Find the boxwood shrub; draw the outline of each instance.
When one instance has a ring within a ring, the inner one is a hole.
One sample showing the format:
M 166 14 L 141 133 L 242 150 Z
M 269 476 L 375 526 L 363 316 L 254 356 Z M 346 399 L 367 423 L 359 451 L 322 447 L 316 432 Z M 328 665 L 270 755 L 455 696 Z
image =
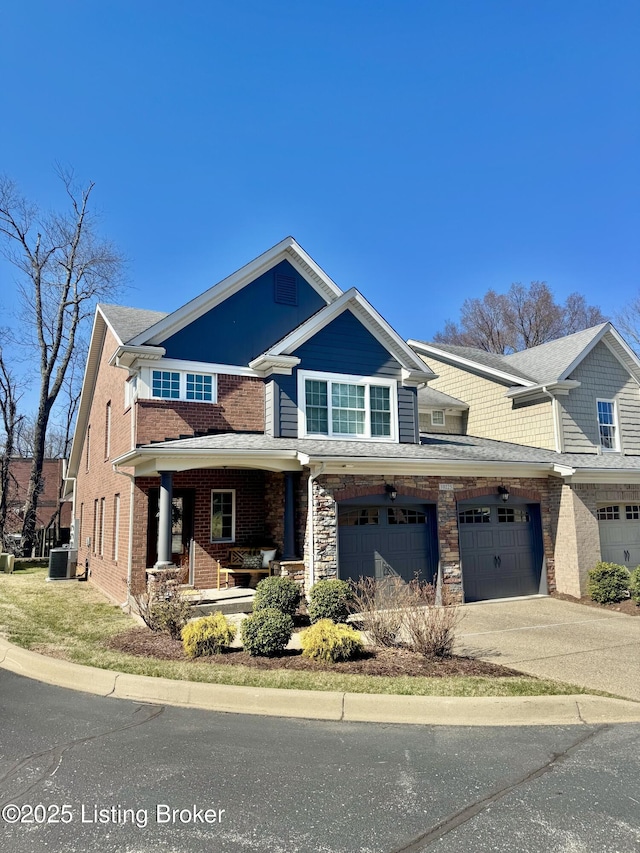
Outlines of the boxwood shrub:
M 599 603 L 615 603 L 626 597 L 629 589 L 630 577 L 629 572 L 624 566 L 608 562 L 599 562 L 588 574 L 587 592 L 591 599 Z
M 640 605 L 640 565 L 631 572 L 629 584 L 629 589 L 632 600 L 637 604 Z
M 257 612 L 264 609 L 276 609 L 292 617 L 296 613 L 300 600 L 300 587 L 295 581 L 288 577 L 276 577 L 267 577 L 258 583 L 253 601 L 253 611 Z
M 312 624 L 323 619 L 329 619 L 335 622 L 346 622 L 349 612 L 349 605 L 353 598 L 353 590 L 351 584 L 335 578 L 320 580 L 310 589 L 308 611 Z
M 282 653 L 290 641 L 294 627 L 292 617 L 276 608 L 263 608 L 243 620 L 241 624 L 241 637 L 244 648 L 253 656 L 273 657 Z

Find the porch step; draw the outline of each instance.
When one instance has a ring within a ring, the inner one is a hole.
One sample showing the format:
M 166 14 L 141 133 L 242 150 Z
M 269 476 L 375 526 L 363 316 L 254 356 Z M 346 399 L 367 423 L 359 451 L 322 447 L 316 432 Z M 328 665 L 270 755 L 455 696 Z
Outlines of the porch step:
M 203 616 L 218 611 L 226 615 L 238 613 L 252 613 L 253 605 L 254 590 L 247 588 L 232 588 L 227 590 L 212 590 L 204 591 L 192 607 L 194 616 Z

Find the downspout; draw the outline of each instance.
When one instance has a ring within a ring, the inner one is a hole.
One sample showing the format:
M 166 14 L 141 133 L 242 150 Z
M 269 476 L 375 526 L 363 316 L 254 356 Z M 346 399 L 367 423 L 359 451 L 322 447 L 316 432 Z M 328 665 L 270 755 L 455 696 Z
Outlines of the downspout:
M 309 590 L 307 590 L 307 595 L 315 581 L 315 561 L 314 538 L 313 509 L 313 484 L 317 477 L 321 475 L 325 469 L 324 461 L 314 472 L 310 473 L 308 480 L 308 520 L 307 525 L 309 533 L 308 535 L 309 547 Z
M 562 437 L 562 432 L 560 423 L 559 408 L 559 402 L 555 396 L 549 391 L 546 385 L 543 385 L 541 389 L 543 393 L 547 395 L 550 398 L 552 407 L 552 416 L 554 432 L 554 440 L 556 452 L 560 453 L 564 452 Z
M 135 475 L 119 470 L 118 466 L 113 464 L 113 469 L 115 473 L 128 478 L 130 482 L 129 521 L 128 553 L 127 562 L 127 581 L 128 599 L 120 606 L 123 608 L 127 606 L 131 606 L 131 590 L 132 568 L 133 535 L 134 529 L 134 503 Z
M 72 544 L 74 548 L 78 548 L 79 544 L 76 540 L 77 536 L 76 525 L 76 500 L 77 482 L 77 478 L 73 477 L 64 477 L 65 482 L 73 482 L 72 503 L 72 524 L 71 528 L 72 534 Z

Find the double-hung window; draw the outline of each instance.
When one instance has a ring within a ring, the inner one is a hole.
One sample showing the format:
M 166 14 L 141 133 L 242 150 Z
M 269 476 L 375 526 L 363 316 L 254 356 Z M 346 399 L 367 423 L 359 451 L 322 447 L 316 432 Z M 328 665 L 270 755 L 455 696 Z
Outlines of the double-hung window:
M 299 381 L 299 406 L 301 414 L 301 435 L 382 440 L 394 440 L 396 435 L 396 398 L 395 383 L 390 380 L 372 379 L 354 376 L 328 375 L 301 371 Z
M 604 451 L 616 451 L 619 449 L 616 405 L 615 401 L 609 400 L 597 400 L 597 411 L 600 445 Z

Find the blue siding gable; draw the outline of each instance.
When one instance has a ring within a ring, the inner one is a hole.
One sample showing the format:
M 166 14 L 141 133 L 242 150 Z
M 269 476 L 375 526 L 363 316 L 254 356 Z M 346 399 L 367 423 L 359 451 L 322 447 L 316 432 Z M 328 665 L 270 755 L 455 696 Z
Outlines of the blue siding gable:
M 282 262 L 163 342 L 168 358 L 236 365 L 244 365 L 263 352 L 325 306 L 326 302 L 299 274 L 287 260 Z M 277 274 L 295 278 L 297 286 L 297 305 L 279 303 L 275 301 L 275 283 Z
M 401 365 L 375 337 L 371 334 L 351 311 L 346 310 L 297 349 L 293 354 L 301 359 L 299 369 L 367 376 L 401 377 Z

